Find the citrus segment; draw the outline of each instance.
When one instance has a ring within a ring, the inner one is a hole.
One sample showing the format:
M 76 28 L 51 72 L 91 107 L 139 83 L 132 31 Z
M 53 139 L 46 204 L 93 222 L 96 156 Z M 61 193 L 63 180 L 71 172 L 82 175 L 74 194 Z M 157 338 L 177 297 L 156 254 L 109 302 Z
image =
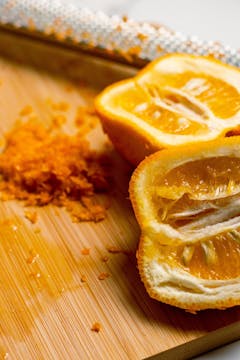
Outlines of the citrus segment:
M 96 99 L 96 108 L 102 120 L 102 126 L 118 150 L 130 161 L 135 164 L 139 163 L 144 157 L 157 150 L 191 143 L 195 143 L 212 140 L 224 135 L 237 127 L 240 121 L 240 73 L 238 69 L 209 58 L 198 56 L 178 54 L 171 54 L 163 57 L 151 63 L 135 77 L 115 84 L 105 89 Z
M 138 253 L 138 262 L 140 274 L 148 292 L 153 297 L 161 301 L 193 311 L 209 308 L 224 308 L 240 304 L 240 150 L 240 137 L 231 137 L 193 146 L 184 146 L 177 149 L 165 150 L 156 153 L 147 158 L 138 166 L 133 175 L 130 184 L 130 196 L 136 216 L 142 232 Z
M 235 234 L 240 239 L 240 228 L 232 233 L 230 232 L 216 236 L 210 240 L 200 241 L 193 245 L 165 246 L 158 244 L 147 248 L 146 251 L 145 256 L 151 259 L 155 258 L 157 254 L 158 262 L 163 262 L 173 267 L 178 267 L 186 271 L 199 278 L 205 279 L 218 280 L 225 279 L 223 280 L 239 277 L 240 273 L 240 243 L 234 239 Z

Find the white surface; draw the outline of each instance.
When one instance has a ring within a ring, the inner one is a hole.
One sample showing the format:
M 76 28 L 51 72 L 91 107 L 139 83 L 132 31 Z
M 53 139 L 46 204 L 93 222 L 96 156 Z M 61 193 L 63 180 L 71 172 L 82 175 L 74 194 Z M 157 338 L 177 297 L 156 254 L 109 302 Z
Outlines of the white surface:
M 215 40 L 223 42 L 227 45 L 239 48 L 240 44 L 239 32 L 240 28 L 239 16 L 240 14 L 240 0 L 155 0 L 140 0 L 131 5 L 129 14 L 141 20 L 147 20 L 160 22 L 174 29 L 189 35 L 195 35 L 204 40 Z
M 196 360 L 221 360 L 225 359 L 234 360 L 239 360 L 240 358 L 240 341 L 237 341 L 233 343 L 219 348 L 215 350 L 199 356 L 193 359 Z
M 195 35 L 204 40 L 216 40 L 222 42 L 226 45 L 230 45 L 236 48 L 240 48 L 240 0 L 61 0 L 66 2 L 79 3 L 86 7 L 90 7 L 91 9 L 102 10 L 110 14 L 114 13 L 127 15 L 138 20 L 147 20 L 153 22 L 161 23 L 175 30 L 191 35 Z M 240 360 L 240 341 L 238 341 L 195 358 L 195 360 Z
M 239 35 L 240 25 L 240 0 L 61 0 L 64 1 L 79 4 L 92 9 L 102 10 L 110 14 L 126 14 L 136 19 L 160 23 L 168 26 L 173 29 L 191 35 L 195 35 L 202 39 L 220 41 L 227 45 L 238 48 L 240 47 L 240 39 Z

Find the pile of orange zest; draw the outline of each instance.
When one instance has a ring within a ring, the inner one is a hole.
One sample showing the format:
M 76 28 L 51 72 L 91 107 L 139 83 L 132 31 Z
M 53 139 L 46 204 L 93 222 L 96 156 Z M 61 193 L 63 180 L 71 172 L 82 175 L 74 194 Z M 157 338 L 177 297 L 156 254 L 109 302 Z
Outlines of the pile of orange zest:
M 51 204 L 66 208 L 71 214 L 73 221 L 97 221 L 102 220 L 105 216 L 106 211 L 105 207 L 97 203 L 95 194 L 99 192 L 105 192 L 108 188 L 108 173 L 104 156 L 92 151 L 88 142 L 82 135 L 78 133 L 72 136 L 64 134 L 60 129 L 52 128 L 47 129 L 41 123 L 29 121 L 28 122 L 16 125 L 6 136 L 6 145 L 2 154 L 0 154 L 0 173 L 1 177 L 0 186 L 4 201 L 8 198 L 22 200 L 29 206 L 40 206 Z

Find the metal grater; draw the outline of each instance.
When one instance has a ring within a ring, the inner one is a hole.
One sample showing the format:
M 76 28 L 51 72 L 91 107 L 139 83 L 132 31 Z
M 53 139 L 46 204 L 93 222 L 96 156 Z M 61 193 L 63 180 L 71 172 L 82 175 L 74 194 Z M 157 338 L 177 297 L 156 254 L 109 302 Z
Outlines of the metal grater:
M 210 55 L 225 62 L 236 66 L 240 66 L 240 51 L 213 41 L 202 41 L 193 36 L 185 36 L 179 32 L 175 32 L 163 26 L 158 26 L 145 22 L 140 23 L 125 17 L 113 16 L 109 16 L 100 11 L 94 12 L 88 9 L 76 5 L 63 3 L 59 0 L 0 0 L 0 27 L 5 28 L 24 33 L 33 37 L 37 37 L 48 41 L 55 42 L 118 61 L 130 63 L 136 66 L 140 66 L 164 54 L 177 52 L 201 55 Z

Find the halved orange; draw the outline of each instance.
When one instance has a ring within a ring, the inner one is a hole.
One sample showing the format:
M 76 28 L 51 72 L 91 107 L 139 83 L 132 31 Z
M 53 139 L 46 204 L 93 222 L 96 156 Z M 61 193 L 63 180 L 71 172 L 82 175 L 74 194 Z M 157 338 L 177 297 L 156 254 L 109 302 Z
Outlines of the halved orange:
M 136 169 L 130 181 L 130 196 L 137 219 L 141 228 L 141 237 L 138 252 L 138 264 L 141 277 L 150 296 L 164 302 L 192 311 L 210 308 L 225 308 L 240 304 L 240 137 L 236 136 L 229 138 L 224 138 L 209 142 L 159 151 L 145 159 Z
M 163 148 L 173 147 L 186 144 L 212 140 L 224 135 L 229 131 L 240 125 L 240 70 L 209 57 L 178 54 L 164 56 L 148 65 L 133 78 L 121 81 L 106 88 L 96 99 L 96 108 L 101 118 L 103 127 L 117 149 L 131 162 L 136 165 L 148 155 Z

